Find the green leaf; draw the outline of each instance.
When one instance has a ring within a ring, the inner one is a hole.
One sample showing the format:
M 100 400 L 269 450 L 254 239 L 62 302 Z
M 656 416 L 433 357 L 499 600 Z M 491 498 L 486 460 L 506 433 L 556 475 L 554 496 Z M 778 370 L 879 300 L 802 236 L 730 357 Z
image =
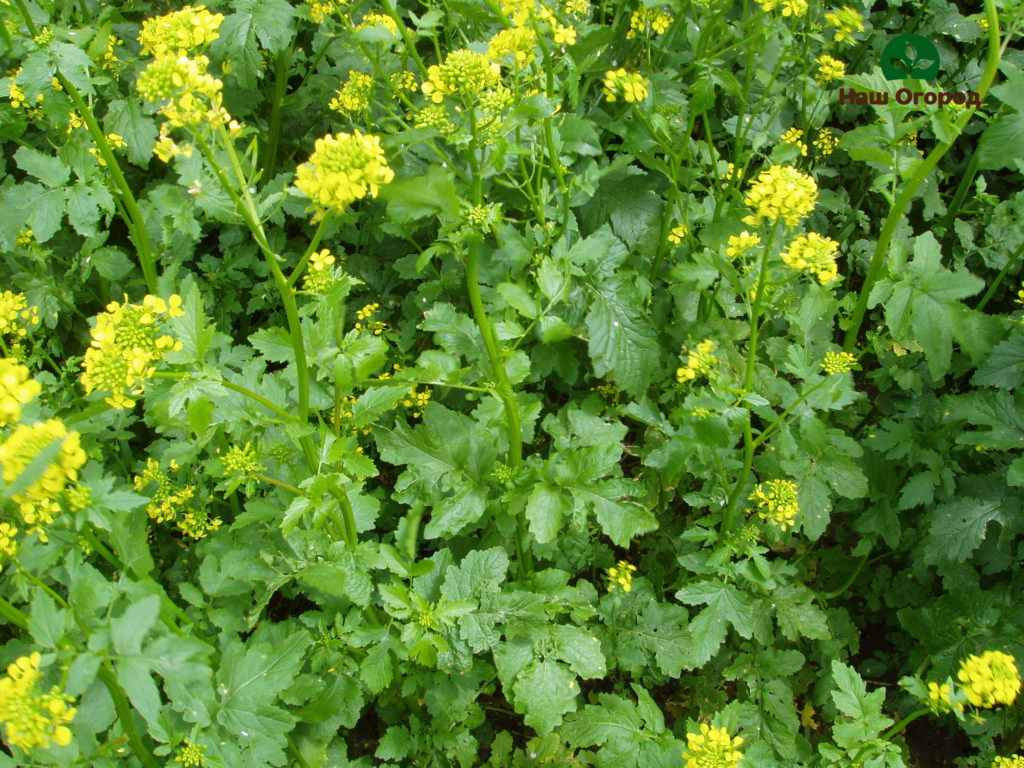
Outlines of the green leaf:
M 114 648 L 120 655 L 132 655 L 141 653 L 142 641 L 155 624 L 160 612 L 160 598 L 156 595 L 150 595 L 140 600 L 132 603 L 119 618 L 111 622 L 111 637 Z
M 497 291 L 508 304 L 525 317 L 533 319 L 540 313 L 540 309 L 533 297 L 523 287 L 516 283 L 506 282 L 502 282 L 497 285 Z
M 833 729 L 833 736 L 837 745 L 843 748 L 859 748 L 865 743 L 876 737 L 885 729 L 892 725 L 893 720 L 881 714 L 886 694 L 885 689 L 879 688 L 868 695 L 863 678 L 852 668 L 834 659 L 831 666 L 836 689 L 832 691 L 832 698 L 838 709 L 853 721 L 847 722 L 837 722 Z
M 146 168 L 153 157 L 153 150 L 158 134 L 154 118 L 143 114 L 141 102 L 137 99 L 133 98 L 129 100 L 118 99 L 110 102 L 104 121 L 105 130 L 109 133 L 115 133 L 122 136 L 127 145 L 125 149 L 129 161 L 139 167 Z
M 376 643 L 367 653 L 360 665 L 360 677 L 371 694 L 375 695 L 379 693 L 390 684 L 393 677 L 393 668 L 391 658 L 391 652 L 389 643 Z
M 96 235 L 100 216 L 99 204 L 93 194 L 91 187 L 79 183 L 67 189 L 67 212 L 69 222 L 77 233 L 85 237 L 92 237 Z
M 592 281 L 588 283 L 593 296 L 589 311 L 585 320 L 589 337 L 589 353 L 594 365 L 594 374 L 599 377 L 610 376 L 618 388 L 635 397 L 640 397 L 660 368 L 660 350 L 654 330 L 642 310 L 643 303 L 634 276 L 625 273 L 599 283 Z
M 395 180 L 381 188 L 380 197 L 387 202 L 387 213 L 391 221 L 397 224 L 403 224 L 429 216 L 459 210 L 459 203 L 454 182 L 454 176 L 451 170 L 433 164 L 427 173 L 421 176 Z
M 827 618 L 823 611 L 813 604 L 814 594 L 811 590 L 801 585 L 789 585 L 773 593 L 771 599 L 776 611 L 776 619 L 782 633 L 787 639 L 797 641 L 801 636 L 814 640 L 825 640 L 831 637 Z
M 576 710 L 576 701 L 579 690 L 575 675 L 562 665 L 554 661 L 546 660 L 532 663 L 517 675 L 513 687 L 515 711 L 525 715 L 524 722 L 542 735 L 548 734 L 561 724 L 564 714 Z
M 939 505 L 929 517 L 928 536 L 925 543 L 925 562 L 936 564 L 946 561 L 961 562 L 967 559 L 986 537 L 989 524 L 995 522 L 1005 526 L 1020 512 L 1020 504 L 1013 497 L 991 498 L 973 498 L 966 496 L 959 496 L 952 501 Z
M 675 596 L 680 602 L 690 605 L 707 605 L 701 614 L 710 613 L 719 622 L 731 624 L 742 637 L 749 639 L 753 633 L 753 603 L 749 596 L 741 592 L 734 586 L 718 580 L 705 580 L 684 587 L 676 592 Z
M 525 511 L 529 526 L 529 530 L 539 543 L 544 544 L 554 541 L 562 524 L 563 517 L 572 511 L 572 505 L 569 499 L 565 497 L 559 488 L 549 483 L 538 483 L 530 494 Z
M 393 409 L 398 402 L 407 394 L 409 387 L 404 386 L 394 386 L 376 387 L 369 389 L 360 396 L 352 408 L 352 414 L 351 427 L 356 428 L 361 428 L 370 424 L 379 416 Z
M 633 538 L 658 528 L 658 522 L 654 514 L 640 504 L 624 497 L 643 495 L 643 489 L 636 481 L 623 478 L 612 478 L 588 485 L 575 485 L 569 488 L 575 497 L 594 508 L 595 516 L 604 533 L 618 546 L 627 548 Z
M 15 161 L 20 169 L 33 176 L 43 183 L 47 188 L 58 188 L 64 186 L 70 177 L 71 169 L 60 158 L 48 155 L 26 146 L 21 146 L 14 154 Z
M 69 616 L 66 612 L 60 609 L 55 601 L 45 593 L 38 592 L 32 600 L 32 611 L 29 618 L 28 627 L 30 633 L 38 645 L 45 649 L 56 649 L 64 635 L 67 627 Z
M 1015 169 L 1017 161 L 1024 157 L 1024 114 L 1016 112 L 997 116 L 986 128 L 979 139 L 976 152 L 979 170 Z
M 577 627 L 562 625 L 551 628 L 551 633 L 556 646 L 555 656 L 569 665 L 570 669 L 582 678 L 604 677 L 607 671 L 605 658 L 598 638 Z
M 260 330 L 250 335 L 249 340 L 252 345 L 267 361 L 275 363 L 289 363 L 294 361 L 294 349 L 292 345 L 290 335 L 283 329 L 279 327 L 273 327 Z

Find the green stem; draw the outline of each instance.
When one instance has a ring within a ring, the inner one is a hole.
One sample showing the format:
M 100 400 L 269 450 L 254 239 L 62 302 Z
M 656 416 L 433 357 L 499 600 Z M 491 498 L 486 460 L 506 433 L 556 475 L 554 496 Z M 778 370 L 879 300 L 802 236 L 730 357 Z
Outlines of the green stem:
M 287 284 L 289 288 L 293 288 L 302 274 L 311 255 L 315 252 L 321 241 L 327 224 L 332 217 L 332 213 L 326 210 L 322 216 L 309 245 L 290 275 L 287 280 Z
M 913 721 L 931 712 L 931 708 L 925 707 L 913 712 L 880 736 L 880 740 L 888 741 L 894 736 L 901 732 Z M 872 745 L 870 744 L 864 744 L 858 751 L 851 760 L 851 764 L 855 766 L 861 757 Z
M 823 381 L 817 384 L 802 394 L 773 421 L 753 442 L 753 448 L 756 450 L 776 429 L 780 428 L 787 416 L 802 402 L 828 382 L 828 376 Z
M 290 48 L 285 48 L 275 58 L 274 88 L 272 96 L 269 130 L 269 134 L 263 158 L 263 172 L 261 180 L 261 186 L 266 185 L 273 177 L 279 147 L 284 98 L 288 80 L 288 73 L 290 66 Z
M 253 477 L 263 482 L 279 487 L 299 496 L 305 495 L 305 493 L 300 489 L 285 482 L 276 479 L 259 472 L 254 472 Z
M 917 190 L 962 132 L 967 123 L 973 116 L 977 108 L 970 108 L 953 126 L 953 137 L 950 141 L 937 144 L 916 170 L 892 205 L 881 231 L 844 340 L 844 351 L 851 352 L 855 349 L 871 292 L 883 269 L 891 241 Z M 977 90 L 979 104 L 983 100 L 995 77 L 1000 59 L 1000 38 L 994 0 L 985 0 L 985 7 L 989 23 L 989 49 L 986 66 Z
M 415 562 L 416 558 L 417 542 L 420 526 L 425 510 L 422 505 L 415 505 L 406 516 L 406 527 L 403 545 L 404 551 L 410 561 Z
M 823 593 L 819 593 L 818 597 L 825 600 L 831 600 L 844 594 L 852 585 L 868 561 L 870 552 L 861 557 L 853 570 L 842 584 L 837 588 L 829 592 Z
M 1005 278 L 1009 271 L 1016 263 L 1024 251 L 1024 244 L 1023 242 L 1008 259 L 1007 262 L 989 286 L 986 292 L 975 308 L 975 312 L 982 312 Z
M 218 381 L 225 388 L 241 394 L 270 409 L 286 420 L 290 421 L 294 419 L 294 414 L 290 413 L 266 398 L 242 386 L 223 378 Z M 167 372 L 156 372 L 153 378 L 164 378 L 183 379 L 190 375 L 189 373 Z
M 144 744 L 134 722 L 132 711 L 126 695 L 117 681 L 116 676 L 109 663 L 105 661 L 98 670 L 98 676 L 108 689 L 124 733 L 136 756 L 146 768 L 159 768 L 159 765 Z

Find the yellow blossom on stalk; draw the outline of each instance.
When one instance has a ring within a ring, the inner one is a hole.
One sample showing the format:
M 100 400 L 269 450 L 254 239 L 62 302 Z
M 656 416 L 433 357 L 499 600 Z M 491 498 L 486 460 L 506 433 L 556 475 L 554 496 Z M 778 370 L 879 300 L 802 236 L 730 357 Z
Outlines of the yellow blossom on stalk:
M 813 144 L 823 156 L 830 155 L 838 146 L 839 141 L 834 132 L 826 128 L 822 128 L 813 142 Z
M 360 30 L 374 28 L 382 28 L 393 35 L 398 35 L 399 31 L 396 23 L 392 17 L 384 14 L 376 13 L 367 13 L 355 30 Z
M 624 560 L 619 560 L 617 565 L 608 568 L 608 591 L 613 592 L 618 588 L 627 593 L 631 592 L 632 586 L 633 575 L 637 570 L 635 566 Z
M 796 17 L 806 15 L 808 8 L 807 0 L 757 0 L 763 11 L 770 12 L 781 6 L 781 14 L 785 17 L 792 16 Z
M 0 358 L 0 426 L 7 426 L 17 423 L 21 417 L 21 406 L 28 403 L 41 393 L 41 385 L 31 377 L 29 369 L 16 360 L 8 358 Z
M 109 133 L 106 137 L 112 149 L 121 149 L 128 145 L 121 135 L 114 133 Z M 89 148 L 89 153 L 93 155 L 97 160 L 100 166 L 106 167 L 106 161 L 103 157 L 98 147 L 93 146 Z
M 517 27 L 526 25 L 533 14 L 535 7 L 535 0 L 500 0 L 500 4 L 502 12 L 512 23 L 512 25 Z
M 337 91 L 335 96 L 328 104 L 329 108 L 345 115 L 356 115 L 366 111 L 369 107 L 374 81 L 370 75 L 354 71 L 349 71 L 347 80 Z
M 551 22 L 553 38 L 553 42 L 558 46 L 571 45 L 575 45 L 577 38 L 577 30 L 571 26 L 565 26 L 553 21 Z
M 392 87 L 399 90 L 412 91 L 417 91 L 418 87 L 414 73 L 407 71 L 392 73 L 389 77 L 389 81 Z
M 781 255 L 782 262 L 793 270 L 814 272 L 822 286 L 837 278 L 838 272 L 835 260 L 839 244 L 830 238 L 824 237 L 817 233 L 812 232 L 797 237 Z
M 1021 678 L 1016 666 L 1014 657 L 1001 651 L 985 651 L 979 656 L 973 654 L 962 662 L 957 676 L 962 690 L 972 705 L 977 707 L 990 708 L 1001 704 L 1012 705 L 1021 689 Z
M 530 27 L 515 27 L 501 30 L 491 38 L 488 44 L 487 57 L 500 63 L 510 60 L 512 67 L 517 70 L 527 68 L 534 59 L 537 42 L 535 32 Z
M 818 81 L 824 84 L 845 77 L 846 73 L 845 67 L 845 63 L 830 56 L 826 55 L 821 55 L 816 60 L 818 67 L 818 71 L 815 76 Z
M 354 325 L 355 330 L 360 331 L 369 331 L 378 336 L 382 334 L 387 327 L 385 323 L 379 321 L 369 322 L 376 312 L 379 307 L 378 303 L 374 302 L 366 305 L 356 312 L 357 321 Z M 415 394 L 415 390 L 411 390 L 410 395 Z M 410 402 L 405 405 L 413 404 Z
M 687 734 L 687 751 L 683 755 L 686 759 L 685 768 L 736 768 L 743 756 L 738 749 L 745 741 L 740 737 L 732 737 L 725 728 L 711 726 L 706 723 L 701 723 L 699 733 L 695 734 L 691 733 Z
M 221 91 L 224 83 L 206 72 L 209 59 L 203 55 L 193 58 L 164 53 L 156 57 L 140 75 L 136 83 L 136 89 L 146 101 L 161 105 L 158 111 L 167 118 L 171 127 L 194 126 L 201 124 L 227 124 L 231 118 L 221 105 Z
M 1024 768 L 1024 757 L 1017 754 L 1009 756 L 999 756 L 995 758 L 990 768 Z
M 680 244 L 684 238 L 689 234 L 689 229 L 685 224 L 680 224 L 673 227 L 667 237 L 667 242 L 674 244 Z
M 422 93 L 431 101 L 438 104 L 442 103 L 447 96 L 458 96 L 464 101 L 475 97 L 485 90 L 496 87 L 500 81 L 500 66 L 483 55 L 463 48 L 449 53 L 442 65 L 433 65 L 428 68 L 428 80 L 421 85 Z
M 818 196 L 818 188 L 813 178 L 791 166 L 774 166 L 760 173 L 744 197 L 745 204 L 755 212 L 751 216 L 744 217 L 744 222 L 752 226 L 757 225 L 761 220 L 766 219 L 771 222 L 782 220 L 790 226 L 794 226 L 813 211 Z
M 191 503 L 195 496 L 195 485 L 177 486 L 162 469 L 158 460 L 148 457 L 144 471 L 132 479 L 135 491 L 143 491 L 152 486 L 150 501 L 146 507 L 147 515 L 156 523 L 174 522 L 179 531 L 195 540 L 203 538 L 207 532 L 218 529 L 222 521 L 218 518 L 210 519 L 205 511 L 191 509 Z M 169 469 L 176 472 L 179 468 L 178 462 L 172 459 L 169 463 Z
M 378 137 L 373 135 L 365 135 L 356 130 L 353 134 L 343 133 L 328 135 L 316 140 L 315 149 L 308 162 L 298 166 L 295 186 L 309 197 L 317 208 L 341 212 L 352 203 L 367 196 L 376 197 L 380 186 L 390 182 L 395 174 L 388 165 Z
M 652 8 L 642 7 L 632 12 L 630 19 L 630 29 L 626 34 L 627 39 L 632 39 L 638 35 L 644 35 L 657 36 L 665 33 L 671 25 L 674 19 L 672 14 L 661 8 Z
M 19 338 L 26 336 L 29 327 L 39 324 L 38 309 L 34 306 L 28 306 L 25 295 L 21 293 L 15 293 L 9 290 L 0 291 L 0 336 L 9 335 Z
M 455 132 L 455 127 L 449 118 L 447 110 L 442 104 L 429 103 L 412 115 L 413 124 L 417 128 L 432 128 L 436 130 L 443 136 L 447 136 Z
M 759 517 L 784 532 L 792 526 L 799 511 L 796 486 L 792 481 L 777 479 L 758 484 L 749 499 L 757 502 Z
M 236 445 L 230 446 L 221 459 L 226 473 L 248 475 L 263 471 L 266 468 L 259 464 L 256 453 L 250 441 L 240 448 Z
M 26 246 L 31 245 L 34 239 L 34 231 L 30 228 L 19 230 L 16 237 L 16 244 L 20 246 Z
M 635 103 L 643 101 L 648 95 L 648 83 L 642 75 L 636 72 L 630 73 L 623 68 L 615 70 L 610 70 L 606 73 L 603 83 L 603 90 L 605 98 L 610 102 L 614 102 L 621 96 L 626 102 Z
M 10 558 L 15 556 L 17 549 L 17 543 L 16 536 L 19 529 L 8 523 L 4 522 L 0 524 L 0 553 Z
M 808 155 L 808 149 L 807 145 L 802 139 L 804 132 L 800 129 L 794 127 L 789 129 L 781 136 L 781 140 L 785 143 L 790 144 L 798 148 L 802 156 Z
M 201 5 L 196 7 L 188 6 L 162 16 L 149 19 L 143 22 L 139 38 L 142 54 L 155 56 L 168 53 L 183 57 L 193 50 L 206 47 L 219 37 L 218 29 L 225 16 L 221 14 L 212 14 Z
M 853 44 L 852 35 L 857 32 L 863 31 L 864 26 L 861 14 L 856 10 L 847 5 L 837 10 L 826 12 L 825 19 L 826 23 L 835 28 L 833 39 L 835 43 L 849 42 Z
M 705 339 L 698 344 L 696 350 L 689 353 L 687 363 L 683 366 L 677 369 L 676 376 L 678 383 L 690 382 L 701 376 L 708 376 L 718 361 L 714 353 L 716 345 L 712 339 Z
M 186 740 L 183 747 L 179 748 L 175 756 L 175 762 L 179 762 L 186 768 L 201 768 L 205 762 L 205 755 L 206 747 L 203 745 L 198 745 Z
M 954 703 L 952 699 L 952 686 L 948 683 L 928 682 L 929 705 L 933 712 L 939 714 L 951 711 L 955 708 L 960 711 L 963 711 L 964 707 L 962 702 Z
M 757 234 L 745 230 L 738 235 L 730 236 L 727 241 L 726 256 L 731 259 L 741 255 L 761 244 L 761 237 Z
M 59 443 L 59 448 L 44 470 L 29 487 L 12 496 L 11 500 L 18 508 L 29 534 L 37 533 L 42 541 L 47 541 L 45 529 L 60 511 L 58 500 L 69 484 L 77 480 L 79 470 L 86 460 L 86 455 L 80 444 L 79 433 L 67 430 L 64 424 L 55 418 L 30 425 L 20 423 L 0 446 L 0 463 L 4 485 L 9 486 L 45 450 Z
M 333 266 L 336 260 L 328 249 L 324 249 L 311 255 L 308 268 L 304 278 L 303 288 L 306 292 L 321 294 L 327 292 L 333 282 Z
M 564 6 L 564 10 L 568 15 L 582 18 L 590 15 L 591 6 L 588 0 L 566 0 Z
M 841 352 L 829 351 L 825 353 L 821 367 L 827 374 L 832 375 L 851 371 L 856 364 L 857 360 L 853 354 L 843 351 Z
M 419 392 L 414 385 L 407 393 L 400 402 L 403 407 L 411 408 L 413 413 L 409 414 L 414 418 L 422 418 L 422 412 L 432 398 L 432 392 L 428 389 Z
M 347 0 L 340 1 L 334 0 L 305 0 L 310 9 L 310 17 L 314 23 L 319 24 L 323 22 L 326 17 L 337 15 L 348 6 Z
M 169 352 L 182 349 L 183 345 L 165 332 L 163 321 L 183 315 L 180 296 L 172 295 L 167 302 L 156 296 L 146 295 L 140 304 L 130 304 L 125 296 L 124 303 L 111 302 L 104 312 L 96 317 L 96 325 L 91 331 L 92 340 L 83 362 L 82 383 L 88 395 L 97 390 L 113 393 L 104 400 L 116 410 L 134 407 L 135 401 L 127 395 L 141 395 L 145 390 L 145 383 L 155 372 L 156 366 Z
M 39 665 L 41 660 L 40 653 L 34 652 L 29 655 L 20 657 L 6 668 L 6 676 L 0 679 L 0 720 L 4 727 L 4 739 L 7 744 L 26 750 L 49 747 L 52 742 L 65 747 L 71 742 L 72 733 L 66 724 L 73 720 L 77 712 L 76 708 L 67 706 L 74 700 L 62 692 L 58 686 L 52 686 L 47 694 L 40 691 L 37 685 L 40 677 Z

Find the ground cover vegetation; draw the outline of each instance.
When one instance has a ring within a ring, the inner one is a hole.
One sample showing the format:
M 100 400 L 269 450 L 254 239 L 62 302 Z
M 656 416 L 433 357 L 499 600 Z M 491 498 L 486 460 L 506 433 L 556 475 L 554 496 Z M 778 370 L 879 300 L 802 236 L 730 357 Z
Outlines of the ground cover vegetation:
M 620 768 L 1022 767 L 1024 383 L 1024 83 L 1020 0 L 819 3 L 815 0 L 311 0 L 211 0 L 205 6 L 143 1 L 1 0 L 0 10 L 0 660 L 0 766 L 606 766 Z

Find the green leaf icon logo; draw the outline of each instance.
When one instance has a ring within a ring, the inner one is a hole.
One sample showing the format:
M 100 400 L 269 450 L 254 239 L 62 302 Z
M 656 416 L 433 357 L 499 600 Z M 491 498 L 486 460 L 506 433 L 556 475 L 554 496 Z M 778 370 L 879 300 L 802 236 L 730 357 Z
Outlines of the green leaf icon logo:
M 884 49 L 881 64 L 883 73 L 887 80 L 895 80 L 911 78 L 927 80 L 936 80 L 939 74 L 940 60 L 936 46 L 929 40 L 919 35 L 907 33 L 897 36 L 891 39 Z

